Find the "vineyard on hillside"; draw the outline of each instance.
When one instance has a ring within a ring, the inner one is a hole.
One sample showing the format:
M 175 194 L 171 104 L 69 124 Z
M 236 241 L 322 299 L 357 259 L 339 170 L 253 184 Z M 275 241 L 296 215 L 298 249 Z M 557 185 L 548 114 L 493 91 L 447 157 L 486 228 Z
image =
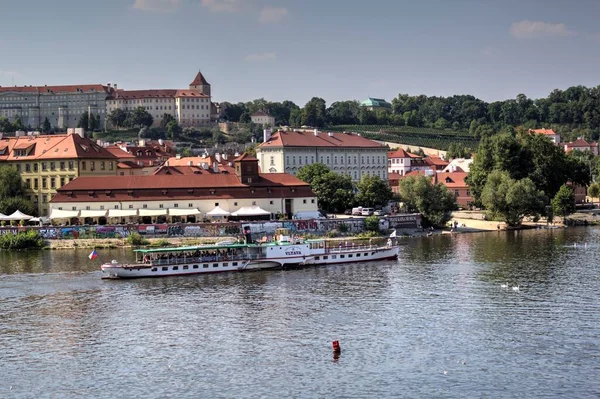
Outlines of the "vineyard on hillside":
M 339 132 L 352 132 L 359 133 L 363 136 L 375 140 L 392 142 L 414 146 L 434 148 L 442 150 L 447 150 L 451 143 L 460 144 L 467 148 L 476 149 L 478 145 L 479 141 L 476 137 L 468 132 L 464 131 L 445 130 L 428 128 L 420 128 L 407 126 L 357 125 L 339 125 L 337 126 L 330 126 L 328 130 Z

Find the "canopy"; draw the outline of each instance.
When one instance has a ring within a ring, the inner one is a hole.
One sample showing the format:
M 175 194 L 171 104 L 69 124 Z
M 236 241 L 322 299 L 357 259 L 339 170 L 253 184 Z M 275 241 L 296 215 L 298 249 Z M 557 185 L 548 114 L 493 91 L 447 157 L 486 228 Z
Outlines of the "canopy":
M 198 209 L 194 208 L 186 208 L 188 209 L 182 208 L 173 208 L 169 209 L 169 215 L 172 216 L 187 216 L 200 215 L 201 213 Z
M 88 218 L 105 217 L 108 211 L 104 210 L 81 210 L 80 215 L 79 217 L 84 218 Z
M 0 214 L 0 220 L 8 220 L 6 219 L 7 217 L 7 216 L 1 213 Z
M 79 211 L 73 211 L 61 210 L 53 208 L 49 217 L 51 219 L 69 219 L 73 218 L 78 217 L 79 213 Z
M 166 216 L 167 214 L 167 209 L 139 209 L 139 216 Z
M 109 218 L 114 217 L 124 217 L 137 216 L 137 210 L 135 209 L 110 209 L 108 212 L 108 216 Z
M 249 207 L 242 207 L 238 210 L 232 213 L 231 212 L 231 216 L 261 216 L 270 215 L 270 212 L 266 211 L 258 206 L 251 206 Z
M 7 216 L 3 215 L 2 216 L 1 220 L 13 221 L 28 220 L 32 219 L 34 217 L 25 214 L 18 210 L 13 213 L 12 214 Z
M 207 213 L 205 214 L 208 216 L 214 217 L 229 216 L 230 214 L 230 212 L 226 211 L 219 206 L 216 206 L 214 209 Z

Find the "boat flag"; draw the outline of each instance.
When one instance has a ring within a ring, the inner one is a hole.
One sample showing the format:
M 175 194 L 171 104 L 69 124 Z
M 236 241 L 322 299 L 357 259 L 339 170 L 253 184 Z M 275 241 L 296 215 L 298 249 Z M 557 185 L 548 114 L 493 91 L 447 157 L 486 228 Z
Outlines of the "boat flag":
M 390 236 L 388 237 L 393 238 L 397 237 L 397 234 L 395 229 L 390 235 Z
M 98 257 L 98 254 L 96 250 L 95 249 L 88 255 L 90 256 L 88 256 L 90 260 L 93 260 Z

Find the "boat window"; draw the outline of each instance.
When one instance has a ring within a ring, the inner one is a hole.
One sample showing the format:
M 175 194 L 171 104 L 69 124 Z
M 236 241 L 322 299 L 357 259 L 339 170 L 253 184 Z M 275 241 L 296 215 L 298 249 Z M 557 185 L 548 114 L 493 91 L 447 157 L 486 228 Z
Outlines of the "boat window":
M 362 254 L 358 253 L 357 252 L 356 257 L 360 257 L 361 255 Z
M 228 262 L 224 262 L 223 265 L 223 267 L 228 267 Z
M 372 252 L 371 255 L 375 255 L 375 252 Z
M 328 259 L 328 256 L 323 256 L 324 261 L 325 260 Z
M 351 254 L 348 255 L 349 259 L 350 258 L 354 256 Z
M 168 267 L 162 267 L 162 271 L 168 271 Z
M 368 256 L 368 253 L 364 253 L 364 256 Z
M 173 265 L 172 270 L 177 270 L 180 268 L 178 266 L 174 266 Z
M 345 255 L 340 255 L 340 258 L 345 258 Z
M 218 263 L 214 263 L 213 266 L 215 268 L 219 266 Z
M 337 255 L 332 255 L 332 259 L 337 259 Z M 343 256 L 345 255 L 340 255 L 341 258 L 345 257 Z
M 314 259 L 319 260 L 320 260 L 320 257 L 318 256 Z
M 207 264 L 203 264 L 203 268 L 207 268 L 210 266 Z
M 152 272 L 156 272 L 157 270 L 157 268 L 152 268 L 151 270 Z
M 188 270 L 189 269 L 188 265 L 184 265 L 183 268 L 183 270 Z
M 232 266 L 238 266 L 238 262 L 234 262 L 233 261 Z
M 199 267 L 199 265 L 193 265 L 193 269 L 198 269 Z

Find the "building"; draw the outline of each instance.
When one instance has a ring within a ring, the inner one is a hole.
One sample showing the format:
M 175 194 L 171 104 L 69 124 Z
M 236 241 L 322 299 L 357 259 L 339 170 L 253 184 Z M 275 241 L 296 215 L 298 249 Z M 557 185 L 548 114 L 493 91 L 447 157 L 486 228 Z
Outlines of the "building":
M 251 122 L 257 124 L 258 124 L 265 126 L 274 127 L 275 125 L 275 117 L 271 116 L 271 115 L 264 111 L 260 111 L 253 113 L 251 116 Z
M 544 128 L 540 129 L 530 129 L 529 132 L 531 134 L 541 134 L 547 137 L 556 145 L 560 144 L 561 140 L 561 138 L 559 134 L 555 133 L 552 129 L 547 129 Z
M 438 173 L 448 166 L 448 162 L 437 156 L 422 157 L 418 155 L 410 153 L 401 148 L 394 151 L 390 151 L 387 153 L 388 161 L 388 173 L 396 173 L 401 175 L 405 175 L 412 171 L 426 171 L 430 170 Z
M 115 156 L 119 161 L 118 167 L 119 169 L 118 175 L 151 175 L 160 166 L 176 154 L 175 145 L 170 141 L 160 139 L 158 140 L 141 139 L 136 143 L 116 143 L 112 145 L 100 142 L 98 144 L 104 146 L 104 148 Z
M 190 157 L 182 157 L 178 155 L 169 159 L 159 168 L 152 174 L 196 174 L 211 170 L 216 173 L 234 173 L 234 159 L 240 155 L 236 154 L 233 158 L 226 154 L 215 153 L 213 156 L 206 154 L 200 156 Z
M 315 131 L 279 131 L 271 135 L 269 130 L 265 130 L 264 142 L 257 147 L 257 156 L 263 173 L 287 173 L 295 175 L 301 167 L 317 163 L 325 164 L 332 171 L 350 176 L 353 181 L 358 181 L 364 176 L 377 176 L 386 181 L 388 177 L 387 162 L 387 147 L 356 134 L 348 133 L 333 133 Z
M 200 71 L 186 89 L 114 90 L 106 102 L 106 113 L 110 114 L 113 110 L 118 109 L 130 111 L 142 106 L 153 116 L 155 124 L 159 124 L 164 114 L 171 114 L 181 126 L 192 126 L 207 125 L 211 123 L 213 113 L 217 113 L 211 103 L 211 87 Z
M 443 170 L 443 172 L 464 172 L 469 173 L 470 171 L 470 166 L 473 162 L 473 159 L 458 158 L 454 158 Z
M 257 159 L 244 154 L 233 161 L 234 173 L 215 172 L 209 168 L 192 174 L 168 174 L 148 176 L 88 177 L 79 178 L 60 188 L 51 203 L 53 213 L 67 217 L 74 212 L 81 218 L 91 218 L 102 224 L 111 219 L 118 222 L 139 221 L 146 223 L 162 222 L 175 215 L 179 218 L 183 217 L 190 221 L 196 221 L 217 207 L 232 213 L 243 208 L 269 212 L 272 218 L 279 214 L 284 214 L 291 217 L 300 213 L 318 213 L 317 200 L 309 185 L 286 173 L 259 174 Z
M 392 105 L 383 99 L 373 98 L 369 98 L 365 100 L 360 103 L 360 107 L 364 107 L 372 111 L 379 109 L 383 109 L 389 111 L 393 110 L 392 109 Z
M 38 130 L 47 117 L 52 127 L 62 130 L 76 127 L 81 116 L 85 112 L 96 115 L 100 118 L 100 126 L 105 127 L 106 109 L 106 100 L 116 92 L 116 86 L 96 84 L 86 85 L 42 86 L 28 86 L 0 87 L 0 117 L 5 117 L 12 122 L 19 117 L 24 125 Z
M 598 142 L 588 142 L 582 138 L 578 138 L 577 140 L 568 143 L 564 143 L 564 149 L 567 153 L 571 151 L 577 150 L 582 152 L 587 151 L 591 152 L 594 156 L 598 156 Z
M 400 181 L 409 177 L 426 176 L 431 178 L 433 184 L 441 183 L 447 187 L 448 191 L 452 192 L 455 196 L 457 204 L 461 208 L 470 208 L 472 205 L 474 200 L 468 185 L 465 180 L 469 173 L 461 172 L 440 172 L 436 173 L 431 170 L 424 171 L 420 170 L 415 171 L 411 171 L 404 175 L 397 173 L 389 173 L 389 183 L 392 190 L 395 194 L 399 192 L 399 185 Z
M 117 159 L 109 152 L 89 139 L 79 134 L 72 134 L 31 136 L 20 136 L 0 139 L 0 165 L 8 165 L 13 166 L 20 172 L 27 189 L 27 197 L 35 206 L 39 215 L 43 216 L 48 214 L 49 203 L 57 190 L 78 177 L 103 175 L 116 176 L 117 172 Z

